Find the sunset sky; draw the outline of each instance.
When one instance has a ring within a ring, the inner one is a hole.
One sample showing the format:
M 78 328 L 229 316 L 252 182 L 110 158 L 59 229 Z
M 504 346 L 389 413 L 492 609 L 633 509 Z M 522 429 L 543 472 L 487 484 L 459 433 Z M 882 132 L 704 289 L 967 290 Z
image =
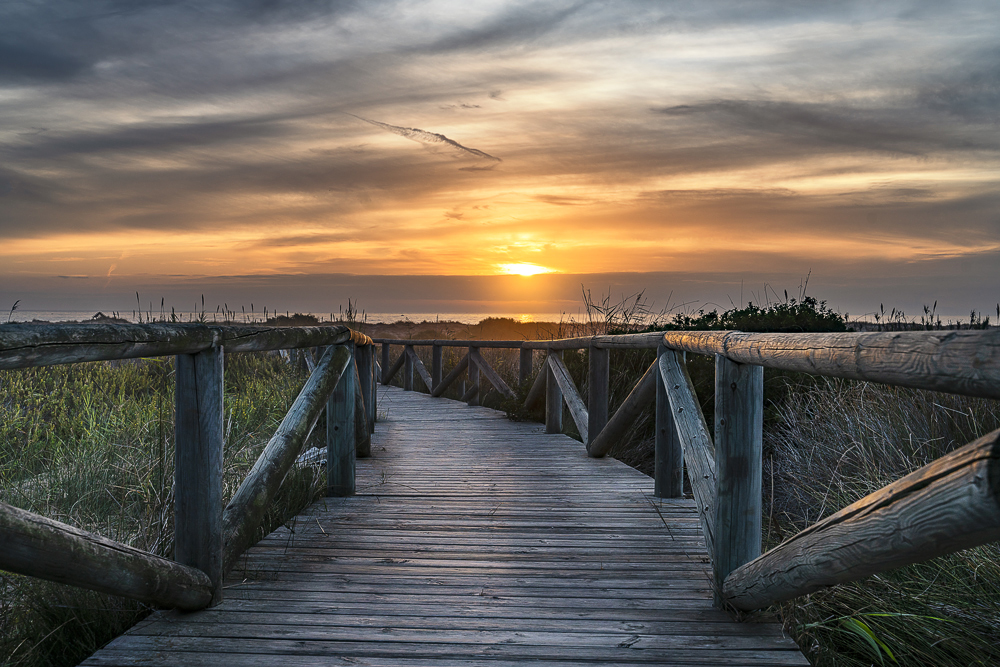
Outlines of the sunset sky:
M 992 312 L 1000 294 L 1000 5 L 985 2 L 604 1 L 157 1 L 4 1 L 0 15 L 0 311 L 21 298 L 21 309 L 130 310 L 136 295 L 189 311 L 202 293 L 209 302 L 328 312 L 352 298 L 369 311 L 547 313 L 579 308 L 580 285 L 616 296 L 645 288 L 657 306 L 714 307 L 763 298 L 764 284 L 793 293 L 811 270 L 810 293 L 855 316 L 890 304 L 913 314 L 936 299 L 943 313 Z M 518 276 L 525 263 L 550 273 Z

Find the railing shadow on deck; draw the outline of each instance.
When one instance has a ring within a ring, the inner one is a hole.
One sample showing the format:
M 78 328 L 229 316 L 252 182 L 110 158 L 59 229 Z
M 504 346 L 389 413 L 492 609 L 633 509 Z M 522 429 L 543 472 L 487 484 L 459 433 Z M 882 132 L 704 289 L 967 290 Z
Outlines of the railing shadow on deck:
M 1000 429 L 948 454 L 796 534 L 768 552 L 761 555 L 763 367 L 995 399 L 1000 398 L 1000 329 L 975 331 L 852 333 L 757 334 L 734 331 L 649 333 L 539 341 L 373 339 L 382 346 L 378 377 L 386 385 L 402 370 L 403 389 L 413 390 L 415 372 L 432 396 L 439 397 L 465 374 L 469 382 L 461 400 L 477 406 L 486 383 L 510 399 L 516 395 L 479 352 L 484 348 L 519 349 L 519 382 L 526 388 L 531 376 L 534 349 L 546 354 L 541 368 L 527 392 L 525 409 L 544 401 L 546 433 L 560 433 L 564 403 L 591 457 L 605 456 L 649 403 L 655 402 L 655 495 L 662 498 L 681 497 L 685 465 L 711 560 L 718 604 L 741 611 L 758 609 L 823 588 L 998 540 L 1000 536 Z M 608 415 L 610 349 L 656 349 L 656 358 L 614 414 Z M 710 434 L 684 360 L 687 353 L 715 356 L 715 396 L 714 439 Z M 588 349 L 589 364 L 586 400 L 582 397 L 562 359 L 563 350 Z M 467 350 L 446 376 L 442 365 L 444 346 Z M 428 371 L 414 348 L 432 347 L 432 369 Z M 390 347 L 404 348 L 393 362 Z

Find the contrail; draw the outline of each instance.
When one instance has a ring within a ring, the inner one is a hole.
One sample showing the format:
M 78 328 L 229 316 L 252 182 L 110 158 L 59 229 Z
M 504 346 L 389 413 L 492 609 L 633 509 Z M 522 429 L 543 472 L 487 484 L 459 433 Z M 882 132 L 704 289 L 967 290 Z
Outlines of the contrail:
M 398 135 L 420 142 L 431 143 L 444 143 L 475 156 L 501 162 L 501 159 L 478 149 L 466 147 L 442 134 L 430 132 L 416 128 L 408 128 L 393 125 L 369 119 L 348 113 L 349 115 Z

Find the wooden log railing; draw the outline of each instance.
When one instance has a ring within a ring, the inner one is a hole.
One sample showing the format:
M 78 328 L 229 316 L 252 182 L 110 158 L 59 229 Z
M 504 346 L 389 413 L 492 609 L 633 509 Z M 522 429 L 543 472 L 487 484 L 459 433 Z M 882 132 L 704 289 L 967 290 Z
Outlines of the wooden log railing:
M 519 348 L 518 386 L 527 389 L 524 408 L 532 409 L 544 399 L 546 432 L 561 432 L 565 404 L 592 458 L 606 455 L 624 436 L 650 402 L 655 405 L 655 496 L 662 498 L 680 498 L 686 469 L 712 565 L 718 603 L 746 612 L 829 586 L 1000 539 L 1000 431 L 993 432 L 868 496 L 761 554 L 761 514 L 763 367 L 996 399 L 1000 398 L 1000 329 L 985 330 L 871 333 L 759 334 L 734 331 L 664 332 L 533 341 L 375 340 L 382 345 L 383 368 L 388 365 L 390 345 L 434 346 L 433 396 L 439 397 L 467 370 L 472 384 L 461 399 L 471 403 L 481 395 L 479 380 L 483 377 L 502 391 L 482 357 L 481 348 Z M 609 349 L 656 349 L 656 359 L 614 413 L 608 417 Z M 714 437 L 710 434 L 686 367 L 685 353 L 714 356 L 716 368 Z M 588 349 L 587 403 L 562 359 L 562 351 Z M 441 347 L 467 347 L 470 351 L 441 381 Z M 542 367 L 532 380 L 532 351 L 545 351 Z M 397 362 L 383 382 L 388 383 L 401 362 Z
M 175 355 L 175 398 L 174 561 L 0 502 L 0 569 L 130 598 L 161 607 L 195 610 L 216 604 L 222 599 L 222 576 L 252 542 L 268 507 L 324 409 L 327 413 L 328 495 L 348 495 L 354 492 L 354 456 L 368 456 L 376 412 L 374 345 L 369 337 L 343 326 L 283 327 L 158 323 L 139 325 L 108 324 L 0 325 L 0 370 L 92 361 Z M 226 508 L 222 504 L 224 354 L 230 353 L 311 348 L 326 348 L 288 413 Z

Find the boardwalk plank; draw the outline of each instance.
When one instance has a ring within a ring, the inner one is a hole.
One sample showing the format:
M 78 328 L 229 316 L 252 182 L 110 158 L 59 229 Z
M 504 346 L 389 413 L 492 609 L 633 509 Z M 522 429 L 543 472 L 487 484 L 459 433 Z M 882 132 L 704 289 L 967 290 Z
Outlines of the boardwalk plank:
M 375 667 L 499 667 L 528 664 L 534 667 L 564 667 L 568 664 L 636 665 L 807 665 L 806 659 L 775 623 L 739 623 L 713 606 L 709 564 L 692 499 L 654 499 L 652 479 L 612 459 L 589 459 L 582 443 L 560 435 L 546 435 L 542 425 L 511 422 L 495 411 L 389 387 L 380 387 L 378 411 L 386 415 L 373 436 L 372 458 L 358 461 L 357 497 L 321 499 L 251 549 L 226 581 L 225 601 L 216 608 L 190 614 L 157 612 L 84 662 L 88 666 L 227 665 L 347 665 Z

